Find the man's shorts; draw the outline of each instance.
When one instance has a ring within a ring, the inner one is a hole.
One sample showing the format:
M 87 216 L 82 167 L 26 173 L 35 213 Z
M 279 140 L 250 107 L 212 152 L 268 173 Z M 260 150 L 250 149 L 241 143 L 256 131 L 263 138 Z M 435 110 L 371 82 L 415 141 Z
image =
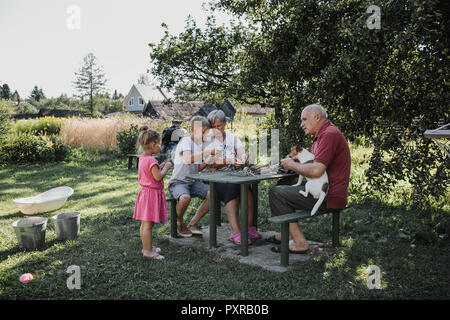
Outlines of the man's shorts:
M 205 184 L 200 181 L 185 182 L 181 181 L 171 183 L 168 187 L 168 189 L 173 198 L 174 198 L 178 201 L 179 197 L 184 194 L 188 194 L 192 197 L 198 197 L 204 199 L 209 191 L 209 185 Z

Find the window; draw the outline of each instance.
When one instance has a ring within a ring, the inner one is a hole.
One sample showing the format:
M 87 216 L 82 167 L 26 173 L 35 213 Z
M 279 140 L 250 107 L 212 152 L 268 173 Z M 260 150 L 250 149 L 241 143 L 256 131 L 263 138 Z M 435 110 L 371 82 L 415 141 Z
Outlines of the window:
M 140 96 L 139 98 L 139 105 L 144 105 L 144 102 L 142 98 Z
M 134 97 L 131 97 L 128 103 L 129 107 L 130 106 L 134 105 Z

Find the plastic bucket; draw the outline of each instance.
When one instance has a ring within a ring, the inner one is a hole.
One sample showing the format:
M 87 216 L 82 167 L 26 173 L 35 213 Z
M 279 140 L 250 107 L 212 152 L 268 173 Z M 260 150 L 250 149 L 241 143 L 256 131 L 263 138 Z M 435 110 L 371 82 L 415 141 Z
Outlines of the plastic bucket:
M 43 217 L 28 217 L 15 221 L 12 225 L 15 231 L 19 246 L 30 250 L 34 250 L 40 248 L 44 245 L 45 241 L 45 233 L 47 225 L 47 218 Z
M 61 213 L 52 217 L 55 227 L 57 235 L 57 240 L 73 240 L 77 239 L 80 231 L 80 212 L 70 212 L 68 213 Z

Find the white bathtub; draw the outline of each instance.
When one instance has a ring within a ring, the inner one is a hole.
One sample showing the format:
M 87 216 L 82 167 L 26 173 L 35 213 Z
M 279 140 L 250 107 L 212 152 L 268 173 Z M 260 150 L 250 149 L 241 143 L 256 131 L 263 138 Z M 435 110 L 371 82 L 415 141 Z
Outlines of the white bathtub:
M 33 197 L 23 198 L 14 199 L 13 202 L 17 204 L 20 210 L 23 214 L 30 215 L 52 211 L 61 208 L 69 197 L 73 194 L 73 189 L 66 186 L 51 189 L 45 192 Z

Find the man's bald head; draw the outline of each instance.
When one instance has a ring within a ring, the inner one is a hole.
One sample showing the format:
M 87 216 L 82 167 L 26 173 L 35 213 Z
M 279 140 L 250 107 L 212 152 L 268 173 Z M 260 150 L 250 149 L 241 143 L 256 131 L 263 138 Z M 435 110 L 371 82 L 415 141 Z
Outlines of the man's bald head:
M 317 113 L 318 114 L 320 115 L 322 119 L 327 119 L 327 113 L 326 111 L 321 105 L 317 104 L 310 104 L 303 109 L 302 114 L 307 112 L 310 111 L 312 116 L 314 117 Z
M 306 134 L 316 135 L 319 130 L 323 124 L 327 121 L 327 112 L 323 107 L 318 104 L 312 104 L 305 107 L 302 112 L 301 117 L 302 123 L 301 121 L 301 126 Z

